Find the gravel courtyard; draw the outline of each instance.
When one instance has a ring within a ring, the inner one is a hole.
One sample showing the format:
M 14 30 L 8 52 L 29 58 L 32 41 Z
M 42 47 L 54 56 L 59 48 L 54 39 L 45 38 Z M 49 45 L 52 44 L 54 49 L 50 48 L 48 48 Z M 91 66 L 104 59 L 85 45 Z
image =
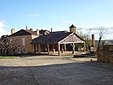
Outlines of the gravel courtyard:
M 23 57 L 14 59 L 0 59 L 0 85 L 113 85 L 113 65 L 106 64 L 95 62 L 96 59 L 95 58 L 72 58 L 72 56 L 25 56 L 27 57 Z M 93 61 L 94 62 L 89 61 L 92 59 Z

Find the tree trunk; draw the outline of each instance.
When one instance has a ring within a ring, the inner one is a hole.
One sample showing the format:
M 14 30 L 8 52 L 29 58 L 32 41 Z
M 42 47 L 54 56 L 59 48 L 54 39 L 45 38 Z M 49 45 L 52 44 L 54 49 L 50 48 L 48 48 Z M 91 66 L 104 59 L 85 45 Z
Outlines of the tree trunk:
M 4 54 L 6 57 L 7 53 L 7 49 L 5 49 Z

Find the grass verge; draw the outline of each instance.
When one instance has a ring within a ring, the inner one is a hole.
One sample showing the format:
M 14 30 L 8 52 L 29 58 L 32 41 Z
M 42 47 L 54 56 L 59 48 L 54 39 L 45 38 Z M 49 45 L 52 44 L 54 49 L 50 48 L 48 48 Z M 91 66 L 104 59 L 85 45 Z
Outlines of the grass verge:
M 18 58 L 18 56 L 0 56 L 0 59 L 9 59 Z

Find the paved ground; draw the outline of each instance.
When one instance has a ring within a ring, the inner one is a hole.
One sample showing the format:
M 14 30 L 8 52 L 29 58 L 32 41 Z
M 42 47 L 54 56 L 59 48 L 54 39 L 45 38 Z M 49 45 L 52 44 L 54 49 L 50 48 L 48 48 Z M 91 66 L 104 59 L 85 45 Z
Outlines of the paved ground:
M 113 65 L 105 64 L 96 62 L 92 62 L 90 61 L 91 59 L 94 61 L 97 59 L 93 58 L 72 58 L 68 56 L 32 56 L 30 57 L 26 57 L 14 59 L 0 59 L 0 85 L 113 85 Z

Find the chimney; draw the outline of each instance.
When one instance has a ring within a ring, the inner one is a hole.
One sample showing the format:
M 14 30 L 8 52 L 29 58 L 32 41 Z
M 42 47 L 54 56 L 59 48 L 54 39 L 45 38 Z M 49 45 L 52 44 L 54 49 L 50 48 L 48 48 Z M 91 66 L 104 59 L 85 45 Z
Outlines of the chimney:
M 51 33 L 53 31 L 52 27 L 51 29 Z
M 75 33 L 76 33 L 76 28 L 73 24 L 68 28 L 70 28 L 70 32 Z
M 15 29 L 13 27 L 11 30 L 11 34 L 14 34 L 15 33 Z
M 94 48 L 95 46 L 95 41 L 94 34 L 92 34 L 92 44 L 91 44 Z
M 36 32 L 39 37 L 39 30 L 37 29 L 36 28 Z
M 33 31 L 33 28 L 30 28 L 30 31 Z
M 27 31 L 27 27 L 26 25 L 26 29 Z

